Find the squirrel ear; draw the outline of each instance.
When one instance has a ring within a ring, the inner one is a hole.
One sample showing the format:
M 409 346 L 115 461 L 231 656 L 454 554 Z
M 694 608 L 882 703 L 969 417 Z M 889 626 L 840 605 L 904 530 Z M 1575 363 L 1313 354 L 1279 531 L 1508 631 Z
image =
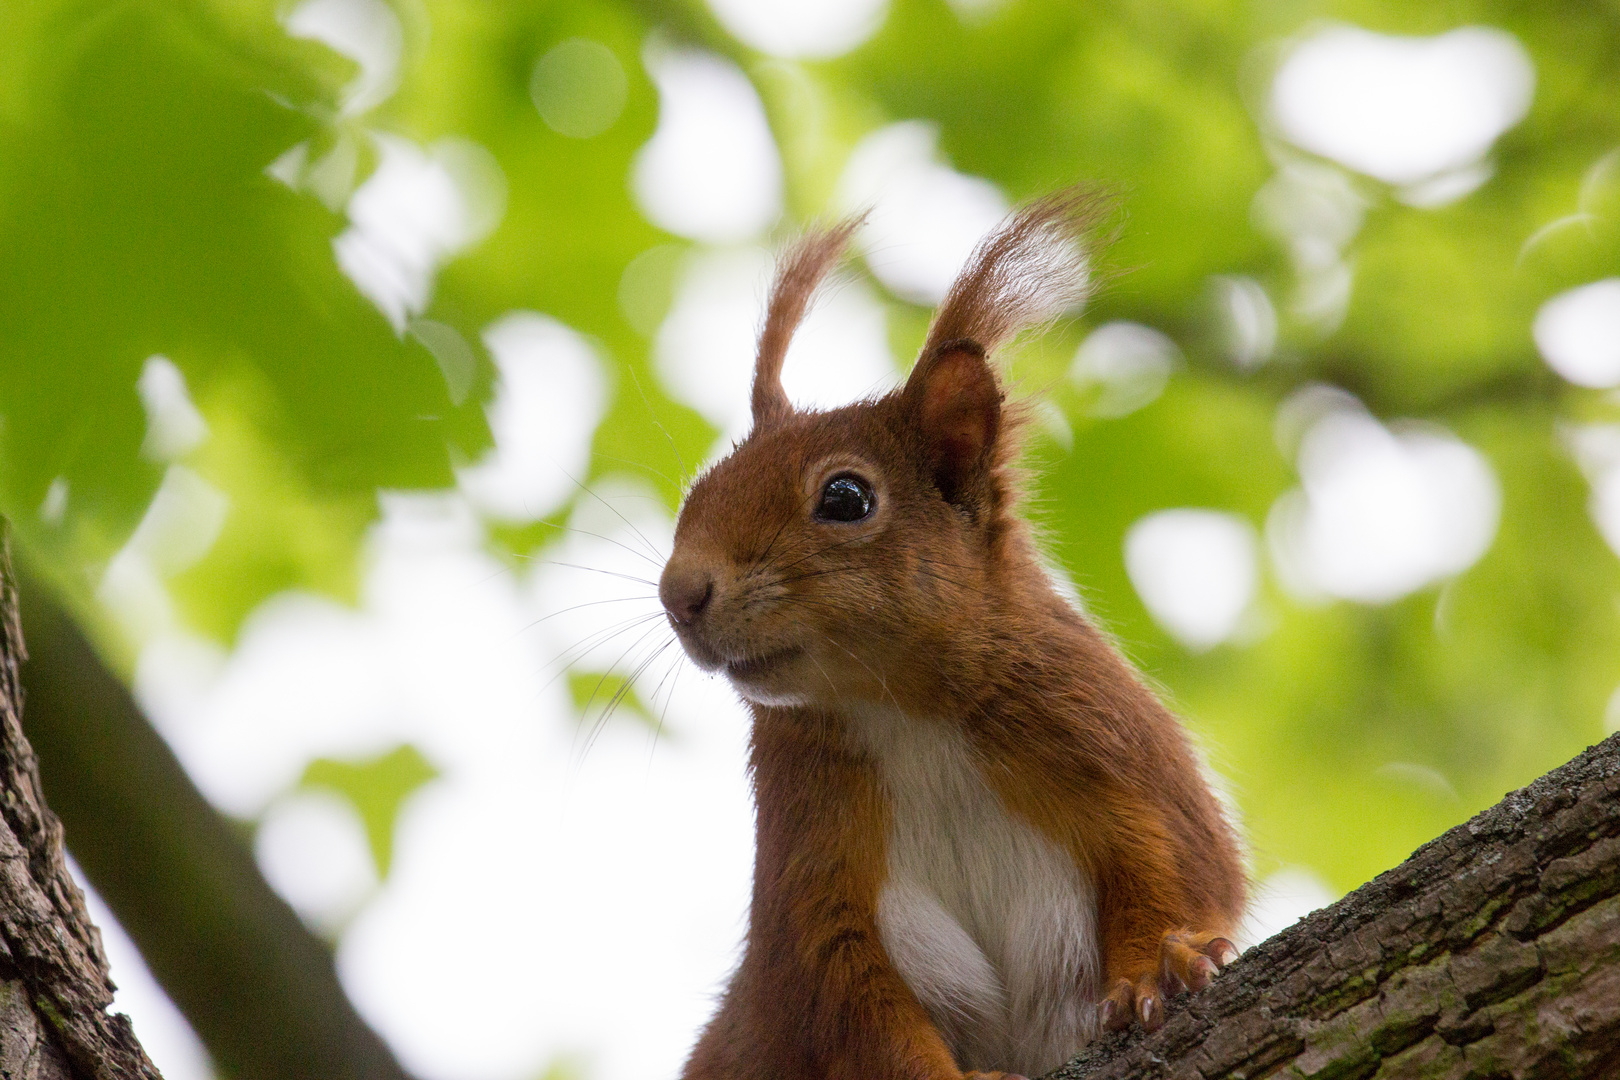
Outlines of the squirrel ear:
M 948 502 L 958 503 L 986 467 L 1000 427 L 1002 396 L 982 346 L 968 339 L 944 343 L 926 353 L 915 366 L 902 393 L 904 401 L 922 437 L 933 479 Z
M 756 427 L 766 427 L 792 414 L 794 409 L 781 384 L 781 371 L 793 334 L 803 320 L 822 280 L 840 258 L 851 236 L 864 220 L 865 214 L 844 219 L 826 230 L 805 234 L 781 256 L 758 340 L 751 400 L 753 422 Z

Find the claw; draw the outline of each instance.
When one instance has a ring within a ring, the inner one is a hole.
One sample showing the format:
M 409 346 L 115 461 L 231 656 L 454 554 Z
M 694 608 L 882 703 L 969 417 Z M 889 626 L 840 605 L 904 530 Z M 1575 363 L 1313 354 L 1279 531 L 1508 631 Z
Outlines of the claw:
M 1195 991 L 1205 988 L 1221 968 L 1235 960 L 1238 954 L 1236 948 L 1228 939 L 1209 933 L 1199 933 L 1184 929 L 1166 932 L 1160 946 L 1160 980 L 1167 993 L 1178 991 L 1183 986 Z

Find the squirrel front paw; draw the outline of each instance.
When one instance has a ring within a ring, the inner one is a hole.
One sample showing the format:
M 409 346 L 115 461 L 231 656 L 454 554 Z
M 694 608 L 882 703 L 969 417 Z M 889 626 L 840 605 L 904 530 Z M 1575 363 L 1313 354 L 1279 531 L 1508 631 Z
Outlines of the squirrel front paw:
M 970 1071 L 964 1074 L 963 1080 L 1028 1080 L 1019 1074 L 994 1071 Z
M 1120 1030 L 1129 1026 L 1133 1018 L 1140 1021 L 1146 1030 L 1154 1031 L 1165 1022 L 1163 999 L 1186 989 L 1196 991 L 1206 987 L 1219 971 L 1238 957 L 1238 950 L 1227 938 L 1211 933 L 1180 929 L 1166 932 L 1161 940 L 1157 967 L 1132 978 L 1117 978 L 1101 1004 L 1102 1023 L 1107 1030 Z

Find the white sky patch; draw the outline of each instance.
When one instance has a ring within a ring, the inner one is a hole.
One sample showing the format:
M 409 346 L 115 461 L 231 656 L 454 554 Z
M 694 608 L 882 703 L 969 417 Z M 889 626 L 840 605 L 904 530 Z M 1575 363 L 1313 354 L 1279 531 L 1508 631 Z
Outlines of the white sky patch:
M 557 542 L 538 553 L 527 586 L 533 606 L 544 611 L 544 631 L 556 645 L 546 677 L 565 664 L 583 672 L 628 674 L 660 645 L 672 643 L 663 656 L 669 660 L 680 654 L 657 597 L 658 576 L 673 545 L 674 523 L 662 501 L 646 483 L 610 476 L 596 483 L 577 500 Z M 668 663 L 655 663 L 637 685 L 638 697 L 652 707 L 658 682 L 668 669 Z M 576 752 L 588 741 L 589 730 L 582 727 Z M 594 723 L 602 702 L 598 702 L 587 721 Z
M 212 1080 L 215 1075 L 207 1051 L 184 1017 L 152 975 L 137 948 L 71 857 L 68 866 L 84 895 L 91 920 L 99 929 L 112 980 L 118 986 L 111 1009 L 129 1016 L 136 1035 L 149 1058 L 167 1080 Z
M 207 437 L 209 427 L 191 400 L 183 374 L 166 356 L 154 355 L 147 359 L 135 386 L 147 417 L 147 431 L 141 447 L 141 454 L 150 460 L 174 461 L 200 445 Z
M 1211 279 L 1211 294 L 1219 337 L 1226 356 L 1238 369 L 1247 371 L 1259 366 L 1271 358 L 1276 346 L 1278 327 L 1277 313 L 1269 295 L 1257 280 L 1244 275 L 1220 275 Z
M 1414 200 L 1431 206 L 1463 196 L 1490 176 L 1482 161 L 1498 137 L 1522 120 L 1532 101 L 1536 73 L 1527 52 L 1511 34 L 1491 27 L 1468 26 L 1429 38 L 1384 35 L 1348 25 L 1329 25 L 1294 45 L 1283 59 L 1272 85 L 1268 106 L 1271 121 L 1285 138 L 1302 148 L 1393 185 L 1407 187 Z
M 110 560 L 97 586 L 96 598 L 111 614 L 128 639 L 135 642 L 144 641 L 171 631 L 177 626 L 177 617 L 172 600 L 161 578 L 147 561 L 127 551 L 120 551 Z
M 591 343 L 567 326 L 541 314 L 520 311 L 505 315 L 485 329 L 483 339 L 500 374 L 487 413 L 495 445 L 479 463 L 458 471 L 458 484 L 475 506 L 496 519 L 511 522 L 537 521 L 555 510 L 585 477 L 593 434 L 607 404 L 605 368 Z
M 710 10 L 732 35 L 756 49 L 778 57 L 829 59 L 847 52 L 868 40 L 882 24 L 888 5 L 887 0 L 822 0 L 816 3 L 805 3 L 800 0 L 707 0 Z
M 601 1080 L 674 1074 L 706 1016 L 740 940 L 748 897 L 751 818 L 743 773 L 745 722 L 738 706 L 717 695 L 708 724 L 661 739 L 655 751 L 646 730 L 610 720 L 579 761 L 561 736 L 548 748 L 529 786 L 498 789 L 454 782 L 437 787 L 408 809 L 396 842 L 396 869 L 381 897 L 346 937 L 339 955 L 340 970 L 363 1008 L 400 1050 L 408 1066 L 429 1077 L 517 1078 L 556 1052 L 578 1053 Z M 499 992 L 450 996 L 438 992 L 444 985 L 478 985 Z
M 1352 268 L 1343 253 L 1361 227 L 1368 201 L 1343 171 L 1330 165 L 1301 161 L 1284 163 L 1276 174 L 1256 193 L 1252 215 L 1258 227 L 1287 245 L 1297 278 L 1289 307 L 1293 314 L 1325 334 L 1338 328 L 1347 312 L 1353 279 Z
M 780 215 L 783 201 L 781 161 L 760 99 L 745 75 L 735 66 L 712 55 L 691 51 L 648 50 L 645 62 L 660 94 L 659 119 L 654 135 L 638 153 L 632 168 L 631 189 L 643 213 L 654 224 L 674 234 L 711 243 L 734 243 L 761 235 Z
M 431 299 L 435 275 L 441 264 L 491 233 L 505 212 L 506 180 L 493 156 L 476 144 L 460 138 L 443 138 L 426 150 L 399 136 L 372 134 L 380 159 L 374 172 L 354 191 L 346 207 L 351 226 L 331 241 L 339 267 L 402 335 L 409 317 L 422 313 Z
M 227 656 L 215 644 L 175 633 L 153 641 L 139 654 L 134 681 L 136 696 L 205 795 L 220 809 L 239 818 L 257 817 L 274 797 L 293 786 L 310 760 L 319 757 L 355 758 L 383 753 L 391 747 L 390 698 L 378 684 L 388 662 L 361 615 L 327 599 L 301 594 L 281 594 L 261 604 L 242 626 L 235 649 Z
M 527 1080 L 564 1052 L 586 1061 L 592 1080 L 621 1080 L 676 1073 L 737 955 L 752 870 L 752 816 L 746 780 L 746 715 L 728 688 L 684 665 L 677 677 L 671 646 L 636 684 L 639 698 L 656 703 L 663 727 L 656 739 L 642 716 L 623 708 L 591 735 L 597 713 L 579 723 L 557 661 L 599 632 L 600 648 L 579 666 L 589 672 L 641 658 L 671 638 L 655 598 L 656 577 L 674 525 L 661 500 L 644 484 L 612 479 L 578 500 L 569 531 L 515 572 L 486 553 L 477 515 L 456 496 L 390 496 L 367 544 L 367 570 L 358 609 L 296 594 L 271 600 L 250 618 L 233 653 L 179 637 L 146 648 L 137 667 L 136 692 L 207 796 L 227 812 L 252 817 L 273 805 L 276 830 L 290 789 L 313 757 L 362 758 L 410 742 L 443 774 L 406 803 L 396 836 L 391 875 L 339 943 L 340 976 L 362 1012 L 425 1080 Z M 307 865 L 281 885 L 295 895 L 320 877 Z M 477 985 L 477 995 L 443 993 L 446 985 Z
M 110 559 L 97 589 L 98 600 L 110 610 L 134 642 L 171 630 L 176 616 L 163 579 L 185 570 L 202 559 L 212 547 L 223 528 L 229 508 L 229 498 L 195 472 L 183 465 L 171 465 L 140 522 L 125 545 Z
M 923 121 L 904 121 L 876 130 L 861 140 L 849 158 L 838 186 L 837 201 L 847 212 L 870 208 L 870 217 L 857 238 L 872 274 L 897 295 L 920 304 L 934 304 L 941 300 L 977 243 L 1007 214 L 1008 202 L 990 181 L 959 173 L 939 159 L 937 126 Z
M 674 398 L 693 407 L 721 431 L 723 446 L 747 433 L 750 425 L 749 399 L 757 333 L 763 317 L 773 266 L 771 257 L 761 249 L 748 248 L 702 255 L 693 259 L 680 279 L 670 312 L 656 334 L 654 345 L 655 368 L 663 386 Z M 894 386 L 899 374 L 888 344 L 886 310 L 869 288 L 857 281 L 833 280 L 826 285 L 794 339 L 784 364 L 783 383 L 791 401 L 802 408 L 825 408 L 838 406 Z
M 41 521 L 48 525 L 55 526 L 61 524 L 66 514 L 69 499 L 70 485 L 65 477 L 59 476 L 52 480 L 38 510 Z
M 269 164 L 264 171 L 293 190 L 311 193 L 332 212 L 340 211 L 353 189 L 359 166 L 359 147 L 355 135 L 347 129 L 337 133 L 326 153 L 313 161 L 309 159 L 310 144 L 308 140 L 296 144 Z
M 1253 209 L 1254 220 L 1264 231 L 1289 243 L 1297 264 L 1317 266 L 1336 263 L 1343 248 L 1354 238 L 1362 224 L 1368 203 L 1345 174 L 1332 167 L 1308 162 L 1287 162 L 1256 194 Z
M 829 282 L 794 338 L 784 361 L 782 383 L 789 398 L 798 408 L 825 409 L 839 407 L 865 396 L 890 390 L 897 384 L 899 372 L 888 344 L 886 309 L 865 283 L 849 280 Z
M 483 532 L 477 516 L 461 497 L 443 496 L 384 496 L 381 519 L 367 540 L 368 568 L 358 609 L 323 598 L 289 591 L 264 602 L 246 621 L 227 660 L 212 646 L 179 637 L 154 642 L 138 658 L 135 691 L 206 796 L 230 814 L 251 819 L 296 782 L 308 761 L 318 757 L 353 759 L 375 756 L 411 741 L 439 768 L 486 753 L 488 727 L 502 719 L 498 705 L 522 699 L 538 710 L 544 702 L 533 676 L 536 665 L 522 636 L 532 608 L 519 594 L 510 571 L 482 551 Z M 478 620 L 482 630 L 474 635 L 460 633 L 463 620 Z M 438 726 L 444 717 L 459 717 L 455 731 Z M 458 684 L 459 703 L 448 700 L 451 681 Z M 443 633 L 431 621 L 437 617 L 447 622 Z
M 1358 406 L 1346 403 L 1319 414 L 1300 437 L 1296 464 L 1303 484 L 1280 497 L 1269 515 L 1267 531 L 1280 580 L 1301 598 L 1332 596 L 1370 603 L 1387 603 L 1469 568 L 1487 551 L 1495 536 L 1502 497 L 1494 471 L 1478 451 L 1437 426 L 1402 425 L 1391 430 Z
M 284 27 L 290 36 L 318 41 L 356 62 L 361 70 L 343 92 L 342 114 L 351 117 L 365 112 L 391 97 L 399 85 L 404 32 L 397 14 L 384 0 L 304 0 L 285 17 Z
M 293 190 L 297 190 L 302 186 L 308 163 L 309 144 L 307 140 L 294 145 L 265 167 L 264 172 Z
M 1094 415 L 1107 418 L 1124 416 L 1156 400 L 1181 362 L 1181 352 L 1172 339 L 1156 329 L 1134 322 L 1116 321 L 1103 324 L 1091 332 L 1080 346 L 1069 370 L 1069 379 L 1083 389 L 1096 388 L 1098 392 L 1088 409 Z
M 229 498 L 188 467 L 173 464 L 166 472 L 164 479 L 142 519 L 123 550 L 138 554 L 165 576 L 176 574 L 200 561 L 212 547 L 222 529 L 229 507 Z
M 334 934 L 361 906 L 377 886 L 373 857 L 364 825 L 352 803 L 334 793 L 323 791 L 298 791 L 277 799 L 260 821 L 254 837 L 254 855 L 267 880 L 311 928 L 323 934 Z
M 1538 311 L 1533 324 L 1533 337 L 1543 358 L 1550 367 L 1567 380 L 1581 386 L 1604 388 L 1620 385 L 1620 277 L 1605 279 L 1565 291 L 1546 301 Z
M 1287 866 L 1273 873 L 1253 890 L 1243 922 L 1235 938 L 1235 943 L 1243 950 L 1268 939 L 1291 926 L 1307 915 L 1334 902 L 1339 895 L 1311 869 L 1300 866 Z
M 749 399 L 756 337 L 771 274 L 771 256 L 760 248 L 708 253 L 692 258 L 678 282 L 670 310 L 654 336 L 654 366 L 663 388 L 675 399 L 694 408 L 727 437 L 741 437 L 749 427 Z
M 1252 604 L 1258 584 L 1257 538 L 1253 526 L 1236 514 L 1200 509 L 1173 509 L 1152 513 L 1133 524 L 1125 535 L 1125 560 L 1128 577 L 1154 619 L 1176 639 L 1194 651 L 1205 651 L 1231 638 Z
M 1598 530 L 1613 551 L 1620 556 L 1620 425 L 1606 424 L 1592 424 L 1566 427 L 1561 433 L 1563 440 L 1575 458 L 1591 487 L 1589 511 Z
M 1363 407 L 1356 396 L 1337 386 L 1324 383 L 1310 383 L 1300 388 L 1280 403 L 1273 421 L 1274 442 L 1280 452 L 1290 459 L 1296 455 L 1307 432 L 1320 420 L 1332 413 L 1362 411 Z

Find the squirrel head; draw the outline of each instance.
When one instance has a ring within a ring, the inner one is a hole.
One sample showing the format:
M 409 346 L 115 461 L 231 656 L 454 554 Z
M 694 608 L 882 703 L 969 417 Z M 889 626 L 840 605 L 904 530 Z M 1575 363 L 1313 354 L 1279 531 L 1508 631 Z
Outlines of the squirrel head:
M 1003 590 L 1007 562 L 1028 553 L 1016 509 L 1019 408 L 1008 404 L 991 360 L 991 351 L 1021 329 L 1049 320 L 1083 301 L 1089 290 L 1088 239 L 1108 204 L 1096 191 L 1076 189 L 1047 197 L 1019 210 L 978 246 L 938 310 L 917 363 L 902 387 L 886 395 L 828 411 L 797 411 L 781 388 L 780 373 L 789 342 L 821 282 L 860 223 L 856 218 L 801 240 L 781 260 L 759 340 L 752 395 L 753 428 L 747 437 L 693 485 L 684 503 L 658 592 L 687 655 L 706 670 L 723 672 L 746 699 L 764 705 L 856 705 L 923 695 L 933 668 Z

